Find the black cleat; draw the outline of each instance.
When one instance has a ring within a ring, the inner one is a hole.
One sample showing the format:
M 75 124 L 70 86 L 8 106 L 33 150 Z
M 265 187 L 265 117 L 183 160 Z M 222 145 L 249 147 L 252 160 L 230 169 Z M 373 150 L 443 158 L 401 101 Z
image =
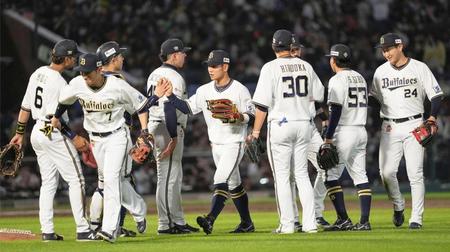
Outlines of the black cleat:
M 317 216 L 316 221 L 317 226 L 324 228 L 329 227 L 330 225 L 330 223 L 326 221 L 323 217 L 318 217 Z
M 411 222 L 409 225 L 409 229 L 422 229 L 422 224 L 420 224 L 416 222 Z
M 255 230 L 254 224 L 252 222 L 250 223 L 241 222 L 235 229 L 235 230 L 229 232 L 232 233 L 247 233 L 254 232 Z
M 92 241 L 96 241 L 101 240 L 98 236 L 97 238 L 95 231 L 91 230 L 90 231 L 77 233 L 77 236 L 76 241 L 83 242 Z
M 202 227 L 203 230 L 207 235 L 212 233 L 213 227 L 213 222 L 211 218 L 212 217 L 206 216 L 198 216 L 197 218 L 197 222 L 200 227 Z
M 119 232 L 119 236 L 122 237 L 136 237 L 137 234 L 134 231 L 126 229 L 122 227 L 118 227 L 120 228 Z
M 137 222 L 137 231 L 142 234 L 145 233 L 145 232 L 147 228 L 147 223 L 145 218 L 143 221 Z
M 297 232 L 302 232 L 302 224 L 299 222 L 294 222 L 294 228 L 296 231 Z
M 97 239 L 106 241 L 110 243 L 114 243 L 116 240 L 112 235 L 104 231 L 98 231 L 96 237 Z
M 369 222 L 364 222 L 366 223 L 358 223 L 353 226 L 351 230 L 356 231 L 369 231 L 371 230 L 371 226 Z
M 175 223 L 175 226 L 179 229 L 180 229 L 191 232 L 199 232 L 199 228 L 194 227 L 189 225 L 189 224 L 186 223 L 185 225 L 180 225 Z
M 324 231 L 346 231 L 352 229 L 353 225 L 350 219 L 351 218 L 348 218 L 344 220 L 338 218 L 334 224 L 324 228 Z
M 188 234 L 192 232 L 184 228 L 180 228 L 180 226 L 175 226 L 164 230 L 158 230 L 158 235 L 162 235 L 177 234 Z
M 399 227 L 403 225 L 405 217 L 404 216 L 404 210 L 396 211 L 394 210 L 393 220 L 393 224 L 397 227 Z
M 53 233 L 42 233 L 42 241 L 44 242 L 59 241 L 63 241 L 64 239 L 64 237 L 60 235 Z

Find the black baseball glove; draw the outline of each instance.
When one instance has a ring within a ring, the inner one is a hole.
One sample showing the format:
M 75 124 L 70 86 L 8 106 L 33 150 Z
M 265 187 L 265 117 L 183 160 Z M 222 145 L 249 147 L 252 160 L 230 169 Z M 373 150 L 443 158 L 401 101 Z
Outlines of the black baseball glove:
M 246 143 L 245 153 L 252 162 L 257 163 L 259 162 L 261 155 L 263 155 L 266 151 L 266 147 L 262 140 L 259 138 L 252 138 L 252 140 L 251 141 Z
M 331 143 L 325 143 L 321 145 L 317 154 L 317 161 L 319 165 L 320 168 L 324 170 L 328 170 L 332 168 L 338 164 L 339 162 L 339 158 L 336 146 Z
M 7 176 L 14 176 L 16 173 L 21 164 L 21 162 L 23 157 L 23 153 L 19 146 L 20 145 L 12 144 L 8 144 L 2 148 L 0 155 L 0 175 Z

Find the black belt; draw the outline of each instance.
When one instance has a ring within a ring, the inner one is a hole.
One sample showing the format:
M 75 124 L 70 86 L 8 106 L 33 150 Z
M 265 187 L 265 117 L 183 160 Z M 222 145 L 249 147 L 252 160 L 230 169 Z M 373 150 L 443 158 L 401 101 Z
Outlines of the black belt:
M 152 122 L 156 122 L 160 123 L 164 122 L 165 124 L 165 121 L 159 120 L 151 120 Z M 181 124 L 177 122 L 177 125 L 180 126 L 181 126 Z
M 391 119 L 387 118 L 383 118 L 383 120 L 388 121 L 392 121 L 396 123 L 400 123 L 405 122 L 411 120 L 417 119 L 422 117 L 422 114 L 418 114 L 413 116 L 403 118 Z
M 114 133 L 121 129 L 123 127 L 120 127 L 112 131 L 106 132 L 91 132 L 91 133 L 93 136 L 106 137 L 112 134 L 113 133 Z

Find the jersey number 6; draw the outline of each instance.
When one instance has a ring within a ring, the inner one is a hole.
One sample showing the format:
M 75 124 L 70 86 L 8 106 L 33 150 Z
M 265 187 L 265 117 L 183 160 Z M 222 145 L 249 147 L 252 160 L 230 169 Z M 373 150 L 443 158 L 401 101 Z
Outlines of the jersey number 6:
M 284 98 L 293 97 L 296 95 L 300 97 L 304 97 L 308 95 L 308 80 L 307 76 L 300 75 L 295 78 L 292 76 L 286 76 L 282 77 L 282 79 L 283 83 L 287 83 L 289 88 L 291 92 L 284 92 L 283 95 Z

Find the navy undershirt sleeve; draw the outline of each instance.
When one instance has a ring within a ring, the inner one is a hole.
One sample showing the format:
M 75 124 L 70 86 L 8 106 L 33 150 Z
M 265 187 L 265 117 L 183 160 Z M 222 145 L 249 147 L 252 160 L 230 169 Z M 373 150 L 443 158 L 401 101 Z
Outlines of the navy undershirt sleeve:
M 168 98 L 171 104 L 172 103 L 174 107 L 182 112 L 182 113 L 187 114 L 191 113 L 189 106 L 186 101 L 180 99 L 173 94 L 168 97 Z
M 170 102 L 166 102 L 165 104 L 164 102 L 164 111 L 165 117 L 166 127 L 171 138 L 173 138 L 177 137 L 177 122 L 176 109 L 174 105 Z
M 440 108 L 442 99 L 442 96 L 437 96 L 439 97 L 434 97 L 431 101 L 431 110 L 430 115 L 436 118 Z
M 328 128 L 326 134 L 326 138 L 328 139 L 332 139 L 337 126 L 341 116 L 342 110 L 342 106 L 340 105 L 335 104 L 331 104 L 330 109 L 331 110 L 330 115 Z

